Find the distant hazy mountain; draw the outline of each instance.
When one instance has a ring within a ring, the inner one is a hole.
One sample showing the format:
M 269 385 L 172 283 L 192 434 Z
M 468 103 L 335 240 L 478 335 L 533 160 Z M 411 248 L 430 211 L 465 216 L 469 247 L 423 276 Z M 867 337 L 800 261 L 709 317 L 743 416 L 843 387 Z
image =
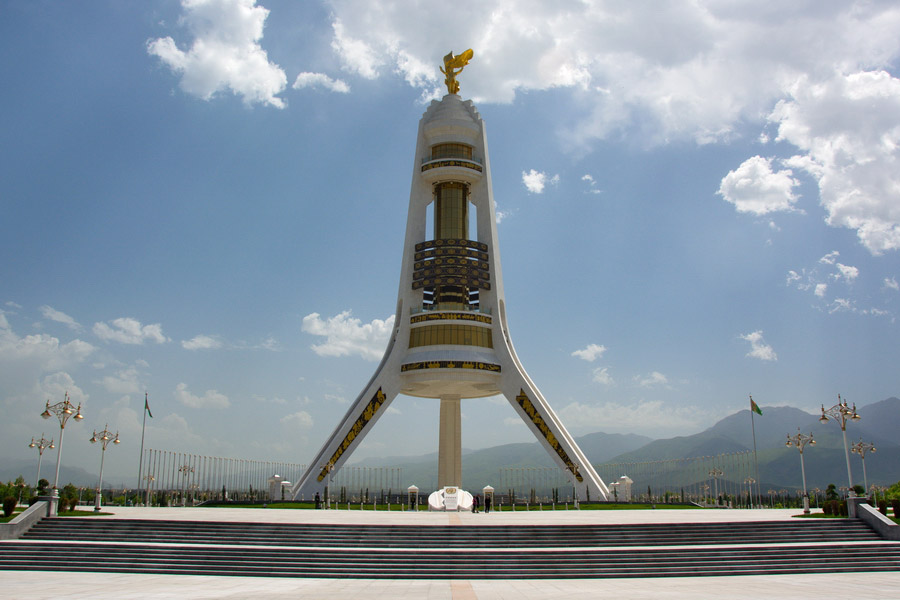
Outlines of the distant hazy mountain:
M 785 446 L 786 436 L 800 431 L 813 434 L 817 444 L 806 449 L 804 453 L 808 486 L 824 488 L 830 483 L 846 486 L 847 474 L 841 430 L 835 422 L 819 423 L 820 414 L 811 414 L 795 408 L 762 406 L 763 415 L 753 415 L 762 488 L 798 488 L 801 484 L 799 456 L 795 448 Z M 745 409 L 723 419 L 704 431 L 693 435 L 657 440 L 635 434 L 610 434 L 599 432 L 575 438 L 592 463 L 640 463 L 751 451 L 753 447 L 750 411 Z M 861 419 L 847 424 L 848 443 L 861 439 L 875 444 L 878 451 L 866 455 L 865 462 L 869 483 L 892 484 L 900 479 L 900 399 L 893 397 L 858 409 Z M 463 450 L 463 484 L 467 489 L 478 490 L 488 484 L 499 486 L 502 469 L 550 471 L 553 464 L 546 451 L 537 442 L 508 444 L 477 450 Z M 403 488 L 413 482 L 424 490 L 436 487 L 437 453 L 423 455 L 372 458 L 356 463 L 352 466 L 401 468 Z M 0 480 L 11 481 L 21 474 L 32 484 L 36 464 L 30 460 L 0 462 Z M 67 467 L 63 465 L 59 481 L 80 486 L 96 486 L 96 475 L 79 468 Z M 862 464 L 858 456 L 850 455 L 854 483 L 862 483 Z M 45 461 L 42 476 L 52 480 L 53 468 Z M 109 484 L 116 485 L 115 478 L 109 478 Z

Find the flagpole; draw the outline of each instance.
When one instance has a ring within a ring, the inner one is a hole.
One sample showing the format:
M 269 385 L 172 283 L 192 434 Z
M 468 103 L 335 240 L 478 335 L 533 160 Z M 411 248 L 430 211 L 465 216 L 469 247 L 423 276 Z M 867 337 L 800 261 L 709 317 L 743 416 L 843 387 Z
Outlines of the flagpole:
M 137 489 L 142 489 L 142 471 L 143 459 L 144 441 L 148 403 L 148 393 L 145 391 L 145 405 L 143 408 L 143 422 L 142 429 L 141 446 L 139 458 L 139 469 L 137 485 Z M 145 501 L 145 504 L 149 504 L 149 495 Z
M 761 483 L 760 481 L 756 441 L 755 430 L 755 425 L 752 395 L 750 395 L 751 407 L 750 411 L 751 417 L 751 422 L 753 441 L 754 459 L 756 475 L 757 489 L 757 506 L 761 506 L 760 487 Z

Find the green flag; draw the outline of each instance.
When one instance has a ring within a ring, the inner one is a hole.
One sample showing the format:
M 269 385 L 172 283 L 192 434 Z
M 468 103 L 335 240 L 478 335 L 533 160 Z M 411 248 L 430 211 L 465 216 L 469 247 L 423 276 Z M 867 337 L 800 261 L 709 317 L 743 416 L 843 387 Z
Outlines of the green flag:
M 762 411 L 760 408 L 751 397 L 750 400 L 750 407 L 751 411 L 757 413 L 758 415 L 762 415 Z

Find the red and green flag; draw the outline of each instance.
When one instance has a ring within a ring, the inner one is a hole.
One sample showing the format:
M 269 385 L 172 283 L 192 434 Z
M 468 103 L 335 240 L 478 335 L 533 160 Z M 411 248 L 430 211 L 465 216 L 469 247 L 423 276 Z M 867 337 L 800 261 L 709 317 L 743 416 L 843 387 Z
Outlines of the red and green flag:
M 757 413 L 758 415 L 762 415 L 762 411 L 760 408 L 751 397 L 750 400 L 750 407 L 751 411 Z
M 147 394 L 145 394 L 145 409 L 148 415 L 152 418 L 153 418 L 152 412 L 150 411 Z

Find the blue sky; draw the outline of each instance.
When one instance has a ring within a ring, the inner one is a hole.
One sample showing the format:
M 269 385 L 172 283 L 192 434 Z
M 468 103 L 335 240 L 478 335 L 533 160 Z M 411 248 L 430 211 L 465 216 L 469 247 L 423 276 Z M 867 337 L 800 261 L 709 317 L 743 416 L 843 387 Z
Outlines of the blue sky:
M 283 0 L 172 0 L 140 2 L 0 2 L 0 117 L 4 134 L 0 152 L 0 453 L 11 459 L 37 459 L 26 445 L 33 435 L 58 436 L 52 422 L 39 419 L 46 399 L 82 401 L 85 422 L 68 427 L 63 462 L 94 470 L 99 450 L 87 442 L 93 428 L 119 430 L 123 441 L 107 458 L 107 473 L 136 471 L 144 391 L 151 395 L 147 447 L 218 456 L 303 462 L 312 456 L 375 370 L 393 321 L 417 124 L 427 102 L 441 95 L 440 57 L 472 47 L 476 55 L 460 77 L 461 96 L 474 99 L 487 126 L 510 326 L 518 353 L 532 377 L 573 433 L 622 432 L 662 437 L 695 433 L 746 405 L 749 392 L 762 405 L 790 405 L 811 410 L 842 395 L 862 406 L 899 393 L 900 245 L 900 9 L 892 2 L 655 2 L 643 8 L 624 2 L 474 2 L 443 5 L 412 2 L 294 2 Z M 399 397 L 354 457 L 436 452 L 437 402 Z M 464 446 L 472 448 L 532 439 L 504 399 L 464 401 Z

